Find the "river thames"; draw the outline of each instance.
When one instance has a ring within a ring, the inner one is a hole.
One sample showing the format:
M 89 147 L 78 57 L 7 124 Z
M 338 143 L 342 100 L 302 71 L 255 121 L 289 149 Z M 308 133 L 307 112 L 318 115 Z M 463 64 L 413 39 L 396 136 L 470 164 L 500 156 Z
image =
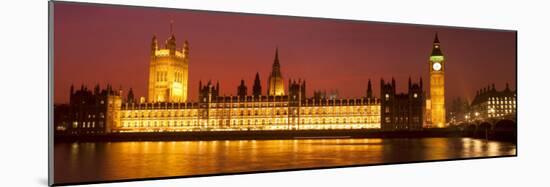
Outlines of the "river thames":
M 423 138 L 419 139 L 308 139 L 286 140 L 244 140 L 210 141 L 176 141 L 138 142 L 107 142 L 85 143 L 57 143 L 54 147 L 54 157 L 55 183 L 63 183 L 86 182 L 130 179 L 141 178 L 182 176 L 257 171 L 322 167 L 377 164 L 402 162 L 497 156 L 509 156 L 516 155 L 516 145 L 511 143 L 468 138 Z

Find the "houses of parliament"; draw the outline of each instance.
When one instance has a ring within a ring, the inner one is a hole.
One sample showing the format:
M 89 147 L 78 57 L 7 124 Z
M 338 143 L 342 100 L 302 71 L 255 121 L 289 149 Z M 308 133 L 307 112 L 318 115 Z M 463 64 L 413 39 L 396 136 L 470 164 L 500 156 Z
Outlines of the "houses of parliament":
M 380 97 L 375 97 L 370 79 L 366 84 L 365 96 L 357 98 L 345 98 L 325 97 L 317 94 L 311 97 L 306 94 L 306 80 L 284 79 L 279 52 L 276 48 L 272 64 L 272 70 L 267 77 L 267 85 L 262 85 L 260 74 L 256 73 L 251 88 L 244 79 L 236 87 L 236 94 L 231 96 L 221 96 L 220 91 L 220 82 L 204 81 L 199 82 L 197 101 L 189 101 L 188 92 L 195 89 L 189 89 L 188 78 L 189 65 L 194 63 L 189 61 L 190 46 L 186 40 L 179 49 L 173 32 L 161 47 L 156 37 L 152 38 L 150 50 L 148 93 L 146 98 L 136 99 L 131 89 L 126 96 L 109 86 L 103 91 L 97 86 L 93 92 L 84 87 L 76 91 L 71 87 L 71 100 L 66 109 L 69 115 L 62 118 L 65 125 L 56 129 L 74 133 L 156 132 L 203 131 L 268 130 L 305 130 L 338 129 L 421 129 L 432 119 L 438 123 L 443 123 L 440 112 L 444 115 L 443 84 L 443 56 L 440 50 L 437 35 L 432 54 L 429 61 L 432 77 L 429 84 L 436 86 L 431 102 L 424 89 L 421 77 L 416 81 L 408 80 L 408 93 L 396 93 L 396 82 L 393 78 L 387 81 L 380 79 Z

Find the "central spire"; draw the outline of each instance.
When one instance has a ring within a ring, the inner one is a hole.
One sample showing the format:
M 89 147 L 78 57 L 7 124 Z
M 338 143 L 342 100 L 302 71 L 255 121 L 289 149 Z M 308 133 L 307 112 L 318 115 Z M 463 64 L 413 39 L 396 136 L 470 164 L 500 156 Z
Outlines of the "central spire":
M 273 96 L 278 96 L 285 95 L 283 80 L 283 78 L 280 69 L 280 64 L 278 54 L 278 47 L 277 47 L 275 52 L 275 56 L 271 74 L 269 77 L 268 84 L 268 95 Z
M 276 49 L 274 61 L 273 65 L 272 70 L 271 76 L 276 76 L 281 77 L 280 66 L 278 54 L 278 46 Z

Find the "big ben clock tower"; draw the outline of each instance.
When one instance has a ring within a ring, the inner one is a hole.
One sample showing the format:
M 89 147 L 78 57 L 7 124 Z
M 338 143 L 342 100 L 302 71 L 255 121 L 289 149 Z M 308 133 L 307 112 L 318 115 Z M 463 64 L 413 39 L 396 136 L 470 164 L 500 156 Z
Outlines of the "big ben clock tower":
M 433 127 L 446 127 L 445 97 L 445 81 L 444 76 L 446 68 L 445 65 L 445 59 L 443 54 L 441 48 L 437 33 L 436 33 L 433 45 L 432 52 L 429 58 L 430 85 L 431 115 L 431 123 Z

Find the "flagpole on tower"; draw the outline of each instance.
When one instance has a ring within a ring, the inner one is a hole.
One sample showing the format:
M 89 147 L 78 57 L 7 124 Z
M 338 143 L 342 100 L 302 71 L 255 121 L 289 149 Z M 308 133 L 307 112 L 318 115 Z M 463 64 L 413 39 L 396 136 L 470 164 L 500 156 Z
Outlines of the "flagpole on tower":
M 170 21 L 170 33 L 173 34 L 173 22 L 175 21 L 171 20 Z

